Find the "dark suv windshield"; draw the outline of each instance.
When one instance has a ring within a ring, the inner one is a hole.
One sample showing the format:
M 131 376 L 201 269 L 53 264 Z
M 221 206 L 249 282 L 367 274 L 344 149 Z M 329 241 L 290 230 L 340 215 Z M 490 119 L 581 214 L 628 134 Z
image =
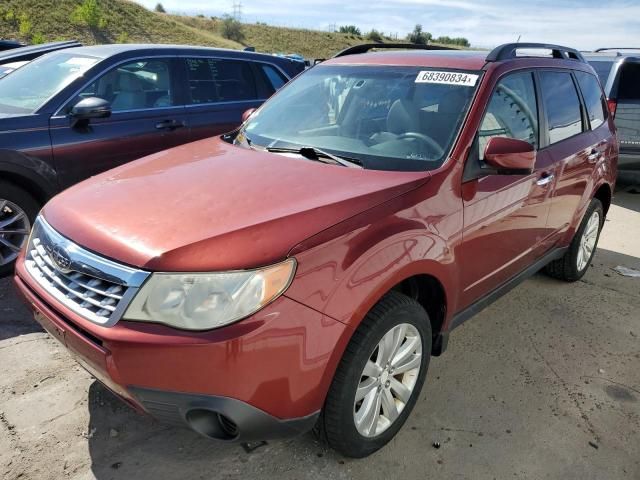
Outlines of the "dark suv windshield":
M 340 156 L 356 159 L 367 169 L 417 171 L 437 168 L 443 163 L 451 148 L 479 81 L 479 72 L 439 71 L 416 67 L 344 66 L 318 66 L 311 69 L 289 85 L 264 105 L 247 123 L 236 139 L 237 143 L 247 142 L 255 148 L 287 148 L 316 147 Z
M 20 113 L 29 114 L 38 110 L 50 97 L 58 92 L 84 73 L 100 59 L 93 57 L 71 53 L 54 52 L 36 59 L 0 80 L 0 113 Z

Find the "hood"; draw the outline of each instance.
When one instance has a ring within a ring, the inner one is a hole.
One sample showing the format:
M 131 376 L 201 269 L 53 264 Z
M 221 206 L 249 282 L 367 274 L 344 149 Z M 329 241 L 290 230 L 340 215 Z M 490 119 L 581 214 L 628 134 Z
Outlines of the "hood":
M 333 166 L 300 158 L 250 150 L 228 144 L 216 138 L 199 141 L 152 155 L 87 180 L 63 192 L 46 205 L 43 211 L 45 218 L 56 230 L 84 247 L 120 262 L 155 271 L 214 271 L 251 268 L 281 261 L 295 245 L 315 234 L 352 216 L 412 189 L 429 179 L 428 172 L 387 172 Z

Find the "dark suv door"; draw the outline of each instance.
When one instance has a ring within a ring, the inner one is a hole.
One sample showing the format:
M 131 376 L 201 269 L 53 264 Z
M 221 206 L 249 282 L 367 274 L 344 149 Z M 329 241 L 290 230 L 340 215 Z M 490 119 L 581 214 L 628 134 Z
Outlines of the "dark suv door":
M 191 139 L 196 140 L 221 134 L 232 130 L 240 124 L 242 115 L 248 109 L 258 107 L 275 92 L 275 90 L 286 83 L 287 77 L 273 65 L 266 63 L 225 58 L 201 57 L 192 56 L 183 59 L 184 73 L 188 87 L 187 104 L 186 108 L 191 128 Z
M 92 81 L 67 103 L 59 113 L 51 118 L 50 125 L 53 156 L 62 188 L 68 186 L 90 176 L 127 162 L 155 152 L 189 142 L 189 132 L 181 88 L 176 73 L 177 59 L 155 57 L 128 61 L 111 68 Z M 93 119 L 88 123 L 74 124 L 67 112 L 82 98 L 99 97 L 109 101 L 112 109 L 111 117 L 103 119 Z

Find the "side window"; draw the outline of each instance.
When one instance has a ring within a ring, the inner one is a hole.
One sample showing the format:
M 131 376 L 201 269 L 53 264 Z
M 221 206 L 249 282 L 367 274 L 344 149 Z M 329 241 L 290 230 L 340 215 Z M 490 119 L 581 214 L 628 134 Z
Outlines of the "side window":
M 262 69 L 269 81 L 274 90 L 277 90 L 283 86 L 287 81 L 287 80 L 277 69 L 270 65 L 266 64 L 262 64 Z
M 92 97 L 98 97 L 109 101 L 113 112 L 168 107 L 174 105 L 174 95 L 172 89 L 170 59 L 147 59 L 121 65 L 109 71 L 86 87 L 72 104 L 83 98 Z
M 235 101 L 254 100 L 258 98 L 255 78 L 250 64 L 244 61 L 206 58 L 188 58 L 186 60 L 189 82 L 189 88 L 192 104 L 200 104 Z
M 604 123 L 606 116 L 606 103 L 599 84 L 597 80 L 593 75 L 583 72 L 576 71 L 575 73 L 586 107 L 592 130 L 596 128 Z
M 489 139 L 493 137 L 507 137 L 525 141 L 537 148 L 538 144 L 538 113 L 533 76 L 531 72 L 512 74 L 500 80 L 492 96 L 479 130 L 479 149 L 481 161 L 483 159 L 484 149 Z
M 547 116 L 550 144 L 556 143 L 580 133 L 583 131 L 581 113 L 580 101 L 571 74 L 567 72 L 562 72 L 542 71 L 540 74 L 542 95 Z

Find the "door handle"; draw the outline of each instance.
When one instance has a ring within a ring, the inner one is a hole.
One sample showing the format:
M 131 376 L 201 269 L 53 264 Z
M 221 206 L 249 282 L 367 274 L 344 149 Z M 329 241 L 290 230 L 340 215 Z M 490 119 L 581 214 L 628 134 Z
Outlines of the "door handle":
M 553 180 L 555 178 L 554 174 L 550 173 L 546 174 L 543 174 L 535 183 L 539 186 L 546 186 L 550 184 Z
M 602 153 L 601 151 L 594 148 L 591 151 L 587 158 L 588 162 L 593 163 L 594 163 L 601 158 L 603 154 Z
M 155 125 L 155 128 L 159 130 L 174 130 L 185 126 L 185 123 L 183 121 L 173 120 L 165 120 L 160 122 Z

